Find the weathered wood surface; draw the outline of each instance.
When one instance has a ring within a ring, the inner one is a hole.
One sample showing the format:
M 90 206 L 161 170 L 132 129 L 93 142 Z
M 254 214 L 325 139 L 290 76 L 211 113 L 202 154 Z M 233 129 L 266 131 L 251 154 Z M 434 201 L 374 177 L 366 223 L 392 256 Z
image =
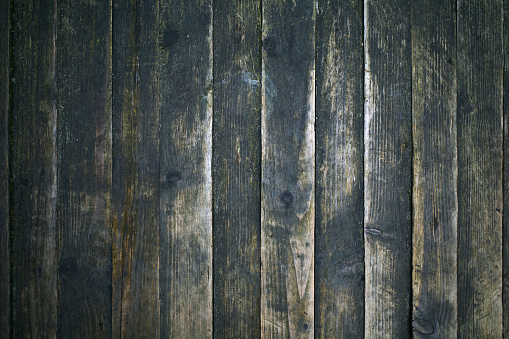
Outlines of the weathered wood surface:
M 502 114 L 503 50 L 502 0 L 493 1 L 472 1 L 467 3 L 459 2 L 457 12 L 458 29 L 457 62 L 457 101 L 458 111 L 457 122 L 458 144 L 458 336 L 468 338 L 502 338 L 502 210 L 503 206 L 502 183 L 502 168 L 503 118 Z
M 412 2 L 412 62 L 413 164 L 413 305 L 412 325 L 415 337 L 451 338 L 456 336 L 457 330 L 457 223 L 458 217 L 457 182 L 456 86 L 456 1 L 428 1 Z
M 161 248 L 160 252 L 161 336 L 176 338 L 207 338 L 212 336 L 212 197 L 211 168 L 212 146 L 212 77 L 213 73 L 212 44 L 212 2 L 208 0 L 196 0 L 185 2 L 173 0 L 160 2 L 159 53 L 159 91 L 161 119 L 160 162 L 160 213 L 161 225 L 160 234 Z
M 59 291 L 57 336 L 79 338 L 108 338 L 112 335 L 111 318 L 112 301 L 111 288 L 112 274 L 110 212 L 111 168 L 111 54 L 111 5 L 109 1 L 85 4 L 78 6 L 72 1 L 58 1 L 58 25 L 56 51 L 57 55 L 58 145 L 58 160 L 57 164 L 58 178 L 57 217 L 58 241 L 58 285 Z
M 366 306 L 365 337 L 403 338 L 411 335 L 409 328 L 411 289 L 411 184 L 412 142 L 411 71 L 410 5 L 407 1 L 388 2 L 376 0 L 370 0 L 365 3 L 364 30 L 365 57 L 364 164 L 364 219 L 366 282 L 365 300 Z
M 13 71 L 11 75 L 12 80 L 11 145 L 10 173 L 11 183 L 10 219 L 12 290 L 12 337 L 52 338 L 56 336 L 57 324 L 57 259 L 56 246 L 57 156 L 56 148 L 57 134 L 56 69 L 56 55 L 55 51 L 57 31 L 56 0 L 41 0 L 39 1 L 17 1 L 12 3 L 13 50 L 12 55 Z
M 246 0 L 244 1 L 217 1 L 214 5 L 213 47 L 214 51 L 213 135 L 213 190 L 214 298 L 214 338 L 260 338 L 260 204 L 261 146 L 260 116 L 261 98 L 261 43 L 259 36 L 261 29 L 260 1 Z
M 316 32 L 316 212 L 315 325 L 315 333 L 318 338 L 355 338 L 362 337 L 364 330 L 364 304 L 363 193 L 363 159 L 364 155 L 363 138 L 363 93 L 364 79 L 363 48 L 363 2 L 355 1 L 318 1 Z
M 10 79 L 9 75 L 10 61 L 10 0 L 0 0 L 0 7 L 0 104 L 0 162 L 1 166 L 0 171 L 0 195 L 2 198 L 0 201 L 0 311 L 0 338 L 8 338 L 10 334 L 10 325 L 11 321 L 10 316 L 11 311 L 10 302 L 10 256 L 9 233 L 9 136 L 8 129 L 9 123 Z
M 262 44 L 263 48 L 262 61 L 262 217 L 261 259 L 262 263 L 261 332 L 263 337 L 279 337 L 312 338 L 314 333 L 314 178 L 315 137 L 314 133 L 315 111 L 315 59 L 314 54 L 315 2 L 311 0 L 295 1 L 263 1 Z
M 112 89 L 113 93 L 112 124 L 113 137 L 112 150 L 112 241 L 112 329 L 114 337 L 139 337 L 158 338 L 160 333 L 159 264 L 159 127 L 158 43 L 159 38 L 158 25 L 158 1 L 128 1 L 114 0 L 113 5 L 113 15 L 115 19 L 113 29 L 113 80 Z
M 503 338 L 509 338 L 509 238 L 509 150 L 509 63 L 509 0 L 504 0 L 503 5 L 503 35 L 504 39 L 503 43 L 504 57 L 503 99 L 503 113 L 504 117 L 503 134 L 503 177 L 503 227 L 503 233 L 502 240 L 503 251 L 502 255 L 503 261 L 503 289 L 502 293 L 503 299 Z

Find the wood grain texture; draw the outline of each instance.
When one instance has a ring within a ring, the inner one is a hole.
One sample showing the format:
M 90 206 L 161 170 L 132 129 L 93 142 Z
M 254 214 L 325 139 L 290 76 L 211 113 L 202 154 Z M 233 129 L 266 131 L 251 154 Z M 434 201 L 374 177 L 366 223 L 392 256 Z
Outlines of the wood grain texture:
M 458 318 L 458 337 L 493 338 L 502 336 L 502 206 L 503 201 L 502 188 L 502 124 L 503 49 L 502 0 L 493 1 L 458 2 L 458 43 L 457 47 L 458 107 L 457 127 L 458 139 Z
M 212 64 L 212 0 L 172 1 L 161 2 L 159 38 L 160 44 L 160 109 L 161 113 L 160 170 L 160 220 L 161 258 L 160 267 L 161 285 L 161 336 L 176 338 L 210 338 L 212 334 L 212 196 L 211 173 L 212 137 Z
M 503 338 L 509 338 L 509 238 L 509 150 L 509 63 L 509 0 L 503 0 L 503 33 L 504 66 L 503 75 L 503 113 L 504 117 L 503 136 L 503 196 L 503 230 L 502 243 L 503 251 L 502 255 L 503 261 L 503 289 L 502 293 L 503 299 Z
M 412 279 L 413 287 L 413 311 L 412 324 L 415 338 L 451 338 L 457 335 L 457 224 L 458 216 L 457 181 L 456 78 L 456 1 L 429 1 L 412 2 L 412 65 L 413 157 L 413 271 Z
M 57 114 L 55 66 L 56 60 L 55 46 L 56 42 L 56 1 L 39 0 L 12 2 L 13 18 L 13 59 L 12 88 L 11 163 L 10 174 L 12 186 L 10 230 L 12 255 L 12 320 L 12 337 L 56 338 L 57 318 L 57 276 L 56 251 L 56 209 L 57 187 L 56 127 Z
M 130 1 L 116 0 L 113 4 L 113 126 L 112 230 L 113 234 L 112 301 L 112 326 L 113 336 L 127 338 L 136 337 L 158 338 L 160 334 L 159 265 L 159 135 L 160 128 L 159 120 L 158 48 L 159 1 Z
M 315 331 L 317 338 L 361 338 L 364 334 L 364 270 L 363 221 L 364 215 L 363 192 L 363 89 L 364 83 L 363 44 L 363 1 L 318 1 L 316 32 L 316 92 L 316 246 L 316 268 Z
M 0 104 L 0 171 L 0 195 L 2 199 L 0 202 L 0 311 L 0 338 L 8 338 L 10 334 L 11 311 L 10 298 L 10 260 L 9 227 L 9 118 L 10 86 L 9 70 L 10 66 L 10 0 L 0 0 L 0 7 Z
M 366 0 L 365 5 L 364 27 L 365 67 L 364 144 L 365 148 L 364 163 L 364 196 L 365 208 L 364 221 L 366 288 L 365 301 L 365 337 L 370 338 L 405 338 L 410 336 L 411 262 L 411 173 L 412 156 L 411 65 L 410 17 L 410 4 L 405 1 L 388 2 L 376 0 Z
M 57 336 L 64 338 L 111 338 L 111 311 L 112 305 L 111 284 L 112 270 L 111 253 L 112 249 L 110 219 L 111 159 L 111 47 L 111 6 L 110 1 L 86 2 L 78 7 L 74 1 L 58 1 L 57 59 L 58 137 L 58 196 L 57 200 L 58 258 L 58 276 L 59 298 Z
M 260 212 L 261 136 L 260 126 L 261 88 L 261 21 L 260 0 L 247 0 L 245 1 L 215 1 L 214 8 L 213 46 L 214 50 L 213 147 L 213 226 L 214 262 L 214 338 L 260 338 Z
M 315 138 L 314 132 L 315 114 L 315 2 L 311 0 L 283 1 L 263 1 L 262 46 L 262 201 L 261 255 L 262 267 L 261 330 L 262 337 L 293 338 L 312 338 L 314 334 L 314 190 Z

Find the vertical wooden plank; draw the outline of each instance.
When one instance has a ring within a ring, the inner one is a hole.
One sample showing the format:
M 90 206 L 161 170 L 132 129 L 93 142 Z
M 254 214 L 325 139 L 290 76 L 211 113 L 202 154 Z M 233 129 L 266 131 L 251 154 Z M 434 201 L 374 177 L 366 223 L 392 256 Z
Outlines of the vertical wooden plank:
M 0 196 L 2 196 L 0 203 L 0 310 L 2 310 L 0 317 L 0 338 L 8 338 L 10 334 L 10 255 L 9 232 L 9 139 L 8 131 L 10 94 L 9 90 L 10 46 L 10 0 L 0 0 L 0 7 L 0 102 L 2 103 L 0 107 L 0 163 L 2 164 L 0 170 Z
M 458 105 L 457 129 L 458 137 L 458 329 L 458 337 L 479 338 L 502 337 L 502 206 L 503 202 L 502 187 L 502 135 L 503 47 L 502 0 L 492 1 L 478 1 L 458 2 L 457 34 L 458 38 L 458 63 L 457 67 Z
M 13 32 L 12 115 L 11 175 L 12 191 L 11 203 L 12 293 L 12 337 L 54 338 L 56 334 L 57 318 L 56 216 L 57 176 L 56 129 L 57 115 L 55 66 L 56 58 L 55 48 L 56 38 L 56 0 L 39 0 L 35 1 L 13 1 Z
M 112 281 L 113 287 L 112 315 L 113 337 L 139 337 L 158 338 L 160 333 L 159 268 L 159 110 L 158 59 L 158 16 L 159 4 L 158 0 L 136 1 L 115 0 L 113 10 L 113 149 L 112 214 L 113 242 L 113 274 Z
M 503 155 L 504 159 L 503 166 L 503 199 L 504 203 L 503 210 L 503 251 L 502 255 L 503 259 L 503 289 L 502 293 L 503 297 L 503 338 L 509 338 L 509 152 L 508 148 L 509 142 L 509 0 L 503 0 L 503 16 L 504 32 L 503 36 L 504 66 L 503 93 L 504 124 L 503 129 L 504 138 L 503 141 Z
M 177 1 L 161 1 L 159 40 L 160 44 L 160 107 L 161 115 L 160 216 L 161 262 L 160 266 L 161 320 L 161 336 L 175 338 L 210 338 L 212 334 L 212 196 L 211 173 L 212 138 L 212 71 L 213 65 L 212 52 L 212 0 Z
M 456 86 L 456 1 L 428 1 L 412 2 L 412 55 L 413 167 L 414 171 L 413 192 L 413 318 L 412 322 L 415 338 L 422 338 L 430 336 L 452 338 L 457 336 L 457 228 L 458 212 L 457 187 Z
M 410 336 L 411 263 L 411 176 L 412 172 L 411 85 L 410 3 L 406 1 L 394 1 L 366 0 L 364 21 L 365 67 L 364 143 L 365 147 L 364 168 L 365 205 L 364 224 L 366 285 L 365 316 L 365 337 L 370 338 L 402 338 Z
M 73 1 L 63 0 L 58 2 L 57 66 L 58 134 L 58 196 L 57 200 L 58 258 L 58 276 L 59 298 L 57 336 L 72 338 L 111 338 L 111 280 L 112 268 L 111 255 L 110 200 L 111 176 L 111 71 L 110 67 L 111 35 L 111 1 L 85 2 L 78 6 Z
M 310 0 L 294 1 L 263 1 L 262 44 L 263 48 L 262 59 L 262 193 L 261 259 L 262 265 L 261 330 L 262 337 L 312 338 L 314 334 L 314 190 L 315 138 L 314 132 L 315 110 L 315 1 Z
M 261 90 L 261 13 L 259 0 L 246 0 L 244 1 L 214 1 L 213 47 L 214 51 L 213 146 L 213 231 L 214 284 L 213 288 L 214 322 L 214 338 L 260 338 L 260 212 L 261 138 L 260 124 Z
M 316 296 L 315 319 L 316 337 L 321 338 L 358 338 L 364 335 L 364 269 L 363 224 L 364 213 L 363 196 L 363 89 L 364 83 L 363 44 L 363 2 L 355 0 L 349 1 L 319 1 L 317 15 L 316 91 L 316 171 Z

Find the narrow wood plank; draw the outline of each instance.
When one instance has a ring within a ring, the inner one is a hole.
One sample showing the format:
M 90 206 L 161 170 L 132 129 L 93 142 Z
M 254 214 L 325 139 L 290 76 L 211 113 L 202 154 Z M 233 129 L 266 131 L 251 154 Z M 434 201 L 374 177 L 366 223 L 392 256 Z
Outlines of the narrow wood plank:
M 456 82 L 456 1 L 426 1 L 412 2 L 412 54 L 413 168 L 414 172 L 413 191 L 413 309 L 412 324 L 415 338 L 436 337 L 454 338 L 457 334 L 457 224 L 458 216 L 457 183 Z
M 0 196 L 2 196 L 0 203 L 0 310 L 2 310 L 0 317 L 0 338 L 8 338 L 10 335 L 10 315 L 11 311 L 10 298 L 10 255 L 9 232 L 9 139 L 8 131 L 10 92 L 9 82 L 10 54 L 10 0 L 0 0 L 0 7 L 0 104 L 0 164 L 2 164 L 0 170 Z
M 509 142 L 509 47 L 509 0 L 503 0 L 503 15 L 504 32 L 503 36 L 504 66 L 503 93 L 504 124 L 503 129 L 504 136 L 503 145 L 503 187 L 504 200 L 503 213 L 503 251 L 502 255 L 503 259 L 503 289 L 502 293 L 503 297 L 503 338 L 509 338 L 509 152 L 508 148 Z
M 115 0 L 113 10 L 113 126 L 112 230 L 113 234 L 112 301 L 112 326 L 113 336 L 126 338 L 137 337 L 158 338 L 160 333 L 159 268 L 159 132 L 158 49 L 158 16 L 159 4 L 158 0 L 138 1 Z
M 410 17 L 410 3 L 402 0 L 389 2 L 378 0 L 366 0 L 364 20 L 365 43 L 365 106 L 364 141 L 365 149 L 364 164 L 365 209 L 364 220 L 366 285 L 365 306 L 365 337 L 370 338 L 403 338 L 411 336 L 410 328 L 411 278 L 411 173 L 412 156 L 411 65 Z
M 57 317 L 56 220 L 57 172 L 56 133 L 57 113 L 55 68 L 56 58 L 55 50 L 57 21 L 55 0 L 37 0 L 35 1 L 12 1 L 13 19 L 13 58 L 12 89 L 11 165 L 10 172 L 12 187 L 10 228 L 12 263 L 12 320 L 12 337 L 56 338 Z
M 59 295 L 57 336 L 64 338 L 111 338 L 111 277 L 112 271 L 111 252 L 110 199 L 111 177 L 111 71 L 110 67 L 111 35 L 111 1 L 86 2 L 77 7 L 73 0 L 58 1 L 57 65 L 58 135 L 58 195 L 57 202 L 58 254 L 58 281 Z
M 344 1 L 320 1 L 318 3 L 316 38 L 317 42 L 316 65 L 317 72 L 316 79 L 316 213 L 316 296 L 315 319 L 316 337 L 321 338 L 361 338 L 364 334 L 364 268 L 363 223 L 364 213 L 363 194 L 363 103 L 364 70 L 363 57 L 363 2 L 358 0 Z
M 261 331 L 262 337 L 273 337 L 312 338 L 314 334 L 314 190 L 315 138 L 314 132 L 315 114 L 315 0 L 288 1 L 263 1 L 262 46 L 262 196 L 261 258 L 262 266 Z
M 503 54 L 502 0 L 492 1 L 480 1 L 458 2 L 458 43 L 457 47 L 458 105 L 457 129 L 458 137 L 458 312 L 458 336 L 468 338 L 502 338 L 502 206 L 503 202 L 502 187 L 502 126 Z
M 161 113 L 160 170 L 160 238 L 161 242 L 160 257 L 161 336 L 175 338 L 210 338 L 212 334 L 212 195 L 211 172 L 212 140 L 212 71 L 213 65 L 212 52 L 212 0 L 194 0 L 185 2 L 172 0 L 161 2 L 159 39 L 160 43 L 160 109 Z
M 244 1 L 215 1 L 214 7 L 213 47 L 214 51 L 213 146 L 213 232 L 214 284 L 213 288 L 214 322 L 214 338 L 260 338 L 260 330 L 260 213 L 261 137 L 260 125 L 261 89 L 261 21 L 260 0 L 246 0 Z

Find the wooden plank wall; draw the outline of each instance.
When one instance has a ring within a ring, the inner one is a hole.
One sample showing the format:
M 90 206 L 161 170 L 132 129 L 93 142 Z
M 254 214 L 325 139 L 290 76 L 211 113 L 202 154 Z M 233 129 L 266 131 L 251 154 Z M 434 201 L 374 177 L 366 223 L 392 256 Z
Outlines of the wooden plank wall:
M 443 338 L 509 338 L 509 152 L 509 0 L 470 1 L 292 0 L 82 0 L 0 0 L 0 337 L 89 338 Z

